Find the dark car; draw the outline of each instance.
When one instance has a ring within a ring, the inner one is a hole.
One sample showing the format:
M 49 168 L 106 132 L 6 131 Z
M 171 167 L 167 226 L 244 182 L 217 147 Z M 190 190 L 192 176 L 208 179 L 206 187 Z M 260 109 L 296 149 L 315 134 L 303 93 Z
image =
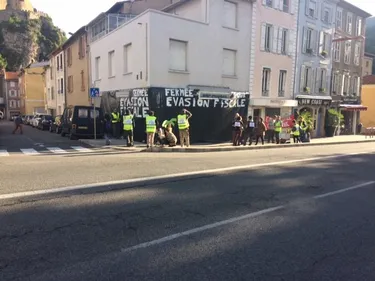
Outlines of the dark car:
M 70 139 L 75 139 L 78 137 L 86 137 L 90 138 L 95 136 L 95 126 L 96 125 L 96 137 L 101 139 L 104 135 L 103 117 L 103 113 L 100 108 L 96 108 L 94 112 L 93 107 L 85 106 L 73 106 L 64 110 L 61 120 L 61 136 L 69 135 Z
M 53 120 L 53 117 L 50 115 L 43 115 L 37 124 L 37 128 L 42 130 L 46 130 L 49 129 L 50 126 Z
M 51 133 L 54 132 L 58 134 L 62 133 L 61 132 L 61 121 L 62 115 L 57 115 L 59 116 L 56 116 L 53 122 L 51 122 L 49 129 L 49 130 Z

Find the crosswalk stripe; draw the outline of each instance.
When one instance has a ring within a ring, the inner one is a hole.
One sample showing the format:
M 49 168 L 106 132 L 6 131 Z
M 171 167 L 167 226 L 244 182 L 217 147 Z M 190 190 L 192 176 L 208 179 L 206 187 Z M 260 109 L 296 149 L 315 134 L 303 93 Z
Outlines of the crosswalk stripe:
M 28 155 L 35 155 L 40 153 L 34 149 L 30 148 L 28 149 L 20 149 L 23 154 Z
M 9 156 L 9 154 L 7 150 L 0 150 L 0 157 L 5 156 Z
M 73 147 L 73 149 L 78 151 L 81 152 L 91 152 L 91 150 L 87 148 L 80 146 L 71 146 L 72 149 Z
M 58 147 L 47 147 L 48 150 L 54 153 L 62 154 L 63 153 L 68 153 L 68 152 Z

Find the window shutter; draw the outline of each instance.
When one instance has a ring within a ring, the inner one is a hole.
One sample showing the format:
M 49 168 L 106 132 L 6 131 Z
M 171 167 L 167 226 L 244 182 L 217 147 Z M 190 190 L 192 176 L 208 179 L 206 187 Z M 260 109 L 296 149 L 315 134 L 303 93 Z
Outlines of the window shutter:
M 266 24 L 264 23 L 262 23 L 261 30 L 261 40 L 260 44 L 261 42 L 260 50 L 263 51 L 265 50 L 265 45 L 266 29 Z
M 340 91 L 340 95 L 343 95 L 344 89 L 345 76 L 346 75 L 342 74 L 341 83 Z
M 309 7 L 310 1 L 309 0 L 305 0 L 305 13 L 308 17 L 309 15 Z
M 295 43 L 296 44 L 294 39 L 292 38 L 294 38 L 294 34 L 292 30 L 288 30 L 287 35 L 287 54 L 291 56 L 294 55 L 295 51 L 293 48 L 294 45 L 295 47 Z
M 317 50 L 318 35 L 318 31 L 317 30 L 313 30 L 312 33 L 312 45 L 311 43 L 313 54 L 316 54 Z
M 316 90 L 317 82 L 317 69 L 312 69 L 311 67 L 311 71 L 309 73 L 309 81 L 310 93 L 312 93 L 316 92 L 317 88 Z
M 276 0 L 274 1 L 279 1 L 279 8 L 282 12 L 284 9 L 284 1 L 282 0 Z
M 319 17 L 319 6 L 317 2 L 316 2 L 315 6 L 314 17 L 316 19 L 320 18 Z
M 302 34 L 303 32 L 303 36 L 302 39 L 303 37 L 302 48 L 302 52 L 305 53 L 306 53 L 307 45 L 307 31 L 306 27 L 303 27 Z
M 328 56 L 332 55 L 331 54 L 332 40 L 332 36 L 330 34 L 326 34 L 326 39 L 327 39 L 325 43 L 325 47 L 324 45 L 325 51 L 326 51 Z
M 291 14 L 295 14 L 296 5 L 294 4 L 296 4 L 295 1 L 297 0 L 290 0 L 290 12 Z
M 324 1 L 321 5 L 321 20 L 324 21 L 324 10 L 325 6 Z M 318 7 L 318 4 L 317 5 Z
M 323 47 L 324 41 L 324 32 L 322 31 L 320 31 L 319 44 L 319 48 L 318 50 L 319 54 L 322 53 L 323 49 L 324 51 L 324 45 Z
M 277 53 L 280 54 L 281 54 L 282 41 L 282 37 L 283 29 L 279 27 L 278 29 L 277 42 Z
M 328 90 L 328 85 L 327 81 L 328 83 L 327 74 L 327 70 L 325 67 L 323 70 L 323 82 L 322 84 L 324 89 L 325 87 L 326 93 Z
M 306 66 L 304 65 L 301 66 L 300 81 L 300 92 L 303 92 L 305 82 L 305 78 Z
M 278 9 L 280 9 L 280 1 L 278 0 L 273 0 L 273 8 Z
M 272 33 L 271 31 L 272 41 L 271 39 L 272 44 L 271 48 L 274 53 L 278 52 L 277 51 L 278 35 L 278 29 L 274 26 L 272 26 Z
M 355 89 L 357 97 L 358 96 L 360 96 L 361 87 L 360 83 L 361 85 L 361 77 L 357 77 L 356 79 L 357 79 L 356 89 Z

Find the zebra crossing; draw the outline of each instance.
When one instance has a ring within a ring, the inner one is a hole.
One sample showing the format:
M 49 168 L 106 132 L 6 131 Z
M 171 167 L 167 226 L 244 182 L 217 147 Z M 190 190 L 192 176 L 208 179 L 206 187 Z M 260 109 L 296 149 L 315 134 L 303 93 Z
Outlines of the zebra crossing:
M 71 146 L 64 149 L 65 148 L 57 147 L 52 147 L 47 146 L 47 147 L 30 148 L 8 149 L 0 149 L 0 157 L 5 157 L 13 155 L 23 155 L 28 156 L 43 155 L 48 154 L 57 155 L 84 153 L 92 153 L 96 151 L 96 150 L 81 146 Z

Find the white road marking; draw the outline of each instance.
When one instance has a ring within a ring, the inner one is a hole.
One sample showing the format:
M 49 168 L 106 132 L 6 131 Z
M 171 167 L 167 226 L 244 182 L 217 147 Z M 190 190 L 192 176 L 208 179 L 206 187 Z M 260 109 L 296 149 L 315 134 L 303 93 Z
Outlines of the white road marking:
M 9 154 L 7 150 L 0 150 L 0 157 L 5 156 L 9 156 Z
M 54 153 L 60 154 L 67 153 L 68 153 L 68 152 L 58 147 L 47 147 L 48 150 Z
M 263 215 L 269 213 L 283 209 L 287 206 L 285 205 L 280 205 L 275 207 L 274 207 L 247 214 L 242 216 L 236 217 L 226 220 L 217 222 L 188 230 L 183 232 L 177 233 L 158 239 L 139 244 L 131 247 L 122 249 L 121 252 L 125 253 L 144 248 L 147 248 L 152 246 L 162 244 L 186 236 L 212 229 L 222 226 L 245 220 Z M 361 184 L 357 185 L 347 188 L 336 191 L 323 194 L 312 197 L 316 199 L 321 199 L 326 197 L 331 196 L 345 192 L 369 186 L 375 184 L 375 180 Z
M 28 155 L 35 155 L 40 154 L 39 152 L 34 149 L 30 148 L 28 149 L 20 149 L 23 154 Z
M 88 184 L 71 186 L 41 190 L 20 192 L 0 195 L 0 200 L 9 199 L 32 196 L 43 195 L 79 190 L 83 190 L 93 188 L 116 185 L 123 184 L 132 184 L 150 181 L 161 180 L 167 180 L 181 177 L 194 176 L 202 176 L 208 174 L 219 174 L 225 172 L 243 170 L 262 167 L 269 166 L 273 166 L 291 164 L 307 162 L 312 161 L 332 159 L 339 158 L 347 156 L 355 155 L 351 153 L 349 154 L 335 155 L 301 159 L 281 161 L 268 163 L 255 164 L 223 168 L 212 169 L 208 170 L 204 170 L 182 173 L 149 177 L 128 179 L 126 180 L 111 181 L 105 182 Z M 370 154 L 375 151 L 371 151 L 369 152 L 361 152 L 357 153 L 358 155 L 363 154 Z
M 73 149 L 78 151 L 81 152 L 91 152 L 91 150 L 87 148 L 80 146 L 71 146 L 72 149 L 73 147 Z

